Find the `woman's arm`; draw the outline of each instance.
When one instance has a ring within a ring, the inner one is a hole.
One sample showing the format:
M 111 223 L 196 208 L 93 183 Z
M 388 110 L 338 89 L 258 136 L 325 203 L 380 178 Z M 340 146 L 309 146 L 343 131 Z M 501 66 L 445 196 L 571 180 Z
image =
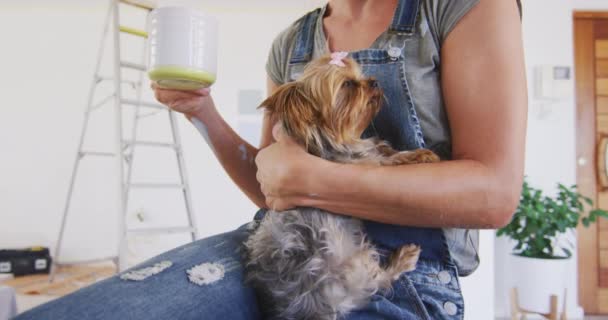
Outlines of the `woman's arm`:
M 453 149 L 453 160 L 432 164 L 424 164 L 393 167 L 371 167 L 333 163 L 308 155 L 288 139 L 279 137 L 279 141 L 259 153 L 256 160 L 259 170 L 257 175 L 270 208 L 281 209 L 296 206 L 312 206 L 361 218 L 402 225 L 436 227 L 498 228 L 508 222 L 517 205 L 522 182 L 527 114 L 527 92 L 519 15 L 514 1 L 481 0 L 458 24 L 445 40 L 442 49 L 441 71 L 443 93 L 451 130 Z
M 201 132 L 223 167 L 231 178 L 248 197 L 252 201 L 260 207 L 265 207 L 265 198 L 256 179 L 256 173 L 257 169 L 254 160 L 259 150 L 249 144 L 238 135 L 225 121 L 217 110 L 208 89 L 203 89 L 196 91 L 189 91 L 167 90 L 153 86 L 157 100 L 165 104 L 175 111 L 182 112 Z M 269 145 L 272 141 L 272 123 L 264 116 L 260 149 Z M 269 95 L 278 87 L 269 79 L 268 79 L 267 84 Z

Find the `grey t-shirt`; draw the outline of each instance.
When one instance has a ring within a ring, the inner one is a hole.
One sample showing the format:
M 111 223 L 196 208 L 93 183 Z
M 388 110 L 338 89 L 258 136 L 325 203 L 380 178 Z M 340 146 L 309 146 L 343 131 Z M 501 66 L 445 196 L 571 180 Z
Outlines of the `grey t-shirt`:
M 427 147 L 438 153 L 444 159 L 451 159 L 451 142 L 450 131 L 442 96 L 440 78 L 440 49 L 443 42 L 458 22 L 480 0 L 421 0 L 421 8 L 417 26 L 419 37 L 415 45 L 408 46 L 406 42 L 404 47 L 406 59 L 406 76 L 408 85 L 421 126 L 425 141 Z M 478 242 L 478 230 L 454 229 L 443 229 L 452 256 L 459 268 L 459 274 L 464 275 L 470 274 L 478 265 L 479 259 L 477 254 Z M 278 35 L 273 43 L 266 66 L 269 77 L 278 85 L 288 82 L 290 78 L 288 67 L 294 43 L 298 25 L 293 24 Z M 328 53 L 323 26 L 323 18 L 326 6 L 319 16 L 316 26 L 314 40 L 313 59 Z M 370 47 L 385 49 L 389 47 L 390 36 L 389 32 L 384 32 Z
M 479 0 L 421 0 L 421 14 L 419 27 L 428 36 L 423 36 L 421 45 L 415 54 L 418 59 L 408 65 L 407 71 L 408 81 L 427 146 L 437 152 L 444 158 L 450 158 L 451 142 L 448 123 L 441 94 L 439 81 L 440 53 L 441 45 L 449 33 L 459 21 Z M 275 83 L 279 85 L 289 81 L 288 68 L 291 52 L 297 30 L 297 25 L 291 25 L 277 36 L 272 45 L 266 67 L 268 75 Z M 328 53 L 322 18 L 326 9 L 324 7 L 316 24 L 314 43 L 313 59 Z M 371 47 L 382 48 L 388 44 L 389 36 L 385 31 L 374 43 Z

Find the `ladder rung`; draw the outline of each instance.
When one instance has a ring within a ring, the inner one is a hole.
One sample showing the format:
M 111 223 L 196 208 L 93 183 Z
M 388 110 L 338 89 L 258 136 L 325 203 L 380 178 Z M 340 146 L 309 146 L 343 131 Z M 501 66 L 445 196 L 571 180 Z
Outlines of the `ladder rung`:
M 145 228 L 131 229 L 127 230 L 128 233 L 147 234 L 168 233 L 191 233 L 195 231 L 193 227 L 167 227 L 163 228 Z
M 167 188 L 184 189 L 184 185 L 182 184 L 174 184 L 154 183 L 131 183 L 128 187 L 135 188 L 150 188 L 154 189 Z
M 106 152 L 88 151 L 81 151 L 79 154 L 82 156 L 104 156 L 111 157 L 115 156 L 115 153 L 110 152 Z
M 167 107 L 161 104 L 150 102 L 139 101 L 135 100 L 127 99 L 121 99 L 122 103 L 125 104 L 135 106 L 141 106 L 145 107 L 158 109 L 165 110 L 167 109 Z
M 163 147 L 176 148 L 179 146 L 178 145 L 174 143 L 168 143 L 149 141 L 141 141 L 125 140 L 124 143 L 128 146 L 135 146 L 133 145 L 142 146 Z
M 152 116 L 156 115 L 160 112 L 162 111 L 152 111 L 154 112 L 144 113 L 146 114 L 141 114 L 135 117 L 138 119 L 141 119 Z
M 129 5 L 139 8 L 148 10 L 152 10 L 156 7 L 154 2 L 150 1 L 142 0 L 120 0 L 120 2 Z
M 115 78 L 114 77 L 106 76 L 96 76 L 96 78 L 98 82 L 105 81 L 114 81 Z M 126 80 L 124 79 L 120 81 L 123 83 L 128 84 L 134 87 L 140 86 L 138 85 L 140 84 L 136 81 L 130 80 Z
M 127 33 L 132 35 L 141 37 L 146 38 L 148 37 L 148 33 L 145 31 L 129 27 L 124 26 L 120 26 L 119 29 L 122 32 Z
M 147 69 L 145 65 L 138 64 L 130 62 L 121 61 L 121 64 L 120 62 L 121 67 L 133 69 L 141 71 L 146 71 L 146 69 Z

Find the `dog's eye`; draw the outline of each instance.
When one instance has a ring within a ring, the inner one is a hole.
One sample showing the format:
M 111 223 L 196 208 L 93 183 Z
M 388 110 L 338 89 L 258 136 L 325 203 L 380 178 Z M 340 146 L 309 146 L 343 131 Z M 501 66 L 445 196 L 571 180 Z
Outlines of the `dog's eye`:
M 348 88 L 353 88 L 357 86 L 357 82 L 354 80 L 348 80 L 343 83 L 343 87 Z

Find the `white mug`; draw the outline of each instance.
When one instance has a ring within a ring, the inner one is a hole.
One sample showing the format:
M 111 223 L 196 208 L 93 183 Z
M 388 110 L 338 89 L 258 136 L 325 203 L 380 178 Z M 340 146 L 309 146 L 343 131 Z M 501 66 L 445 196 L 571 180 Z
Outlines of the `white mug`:
M 218 23 L 214 18 L 199 11 L 183 7 L 160 7 L 151 12 L 149 18 L 149 69 L 148 74 L 151 81 L 164 88 L 187 90 L 194 90 L 209 86 L 216 81 L 217 65 Z

